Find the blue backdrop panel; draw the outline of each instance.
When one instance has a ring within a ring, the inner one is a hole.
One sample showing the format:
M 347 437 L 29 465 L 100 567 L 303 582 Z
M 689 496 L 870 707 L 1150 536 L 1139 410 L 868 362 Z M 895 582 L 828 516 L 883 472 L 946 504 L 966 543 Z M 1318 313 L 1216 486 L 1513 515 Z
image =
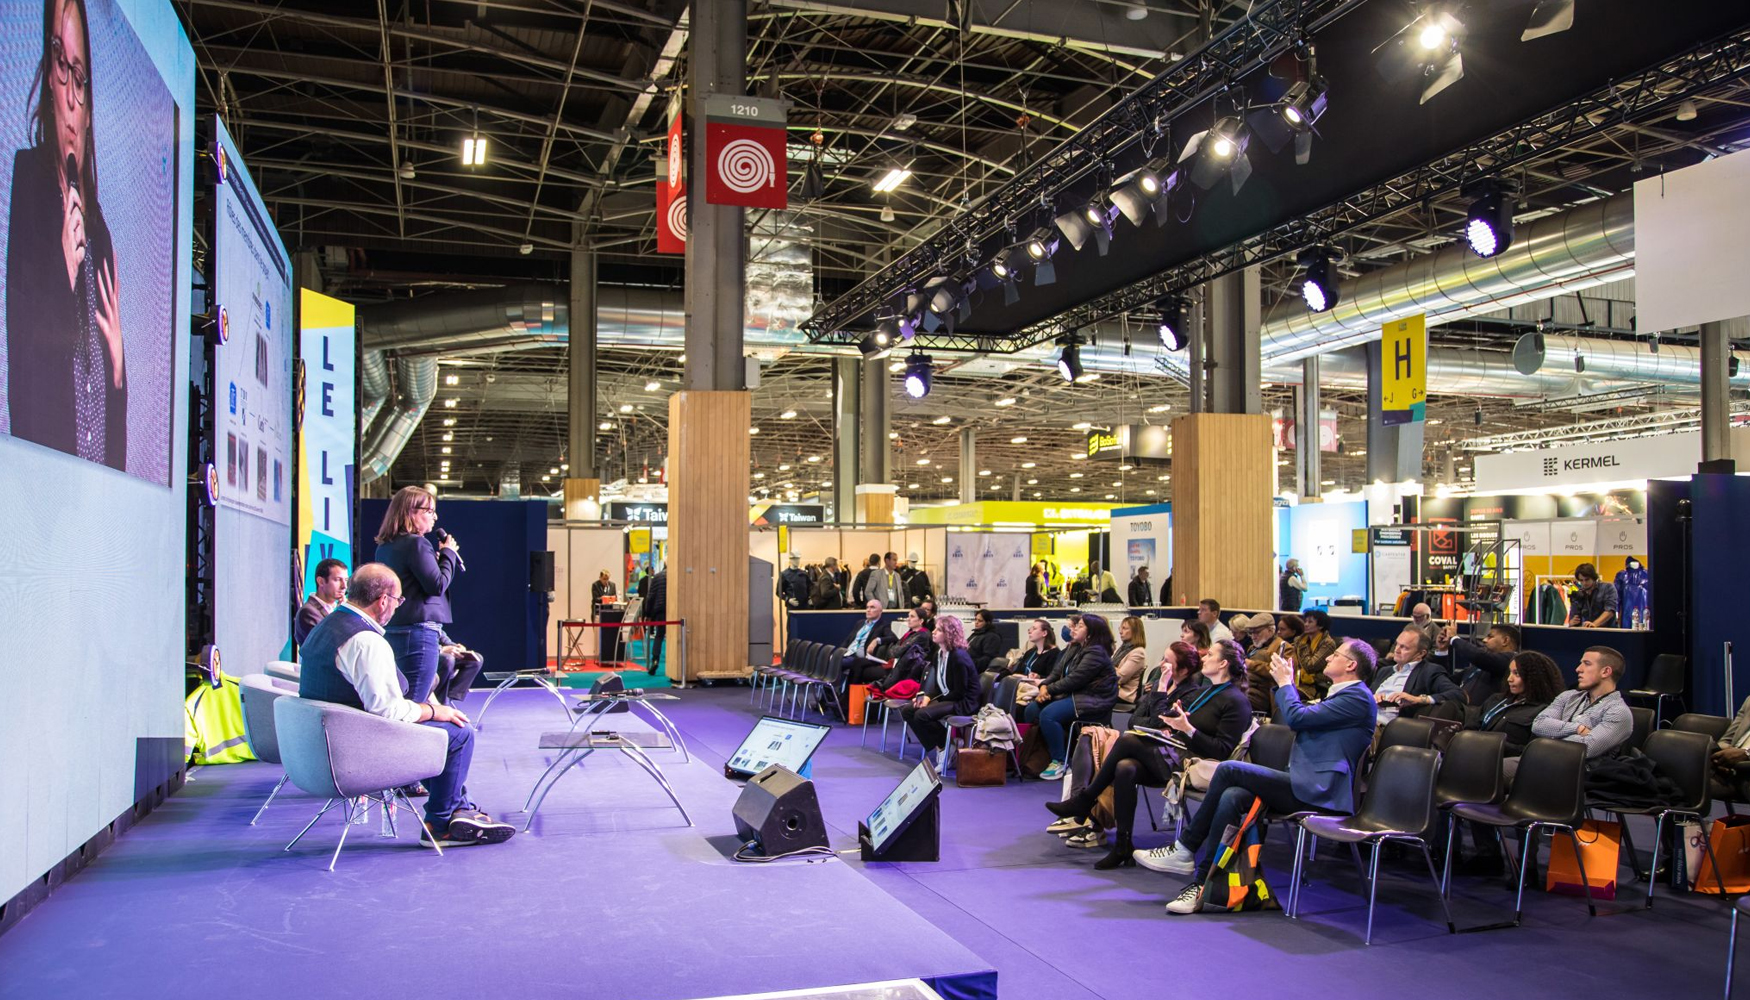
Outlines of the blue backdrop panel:
M 1366 553 L 1353 553 L 1352 531 L 1367 528 L 1366 503 L 1304 504 L 1287 508 L 1280 540 L 1282 554 L 1278 561 L 1278 573 L 1289 557 L 1297 557 L 1308 571 L 1309 588 L 1305 595 L 1304 607 L 1313 607 L 1320 598 L 1333 602 L 1340 597 L 1358 596 L 1368 601 L 1368 561 Z M 1317 582 L 1313 567 L 1319 556 L 1315 549 L 1335 549 L 1325 557 L 1337 568 L 1336 582 Z
M 1687 700 L 1691 711 L 1731 715 L 1737 707 L 1726 704 L 1723 643 L 1733 641 L 1736 651 L 1733 684 L 1736 699 L 1750 695 L 1750 617 L 1745 616 L 1739 599 L 1743 591 L 1744 568 L 1750 564 L 1750 479 L 1715 474 L 1694 476 L 1690 485 L 1693 519 L 1689 587 L 1691 596 L 1690 660 L 1693 697 Z
M 455 623 L 445 628 L 451 638 L 483 654 L 487 672 L 539 667 L 544 656 L 545 596 L 530 590 L 529 553 L 546 550 L 546 504 L 541 501 L 470 501 L 444 499 L 439 504 L 440 525 L 457 539 L 467 570 L 452 583 L 449 591 Z M 380 526 L 389 501 L 378 499 L 361 500 L 355 547 L 361 561 L 377 549 L 373 537 Z

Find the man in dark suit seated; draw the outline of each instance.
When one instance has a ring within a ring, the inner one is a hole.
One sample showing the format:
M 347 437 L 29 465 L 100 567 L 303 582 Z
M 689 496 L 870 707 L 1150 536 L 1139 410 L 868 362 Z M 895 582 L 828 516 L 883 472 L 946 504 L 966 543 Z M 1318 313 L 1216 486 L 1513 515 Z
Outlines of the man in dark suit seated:
M 317 564 L 315 572 L 315 588 L 300 608 L 294 623 L 294 641 L 301 645 L 309 634 L 344 598 L 348 581 L 347 565 L 339 559 L 327 558 Z
M 433 692 L 440 702 L 447 705 L 457 705 L 466 697 L 474 681 L 483 670 L 484 660 L 482 655 L 453 640 L 440 627 L 439 632 L 439 658 L 437 676 Z
M 1441 705 L 1448 706 L 1440 717 L 1462 719 L 1463 693 L 1447 674 L 1444 665 L 1430 659 L 1431 644 L 1425 632 L 1413 626 L 1407 626 L 1399 633 L 1392 650 L 1392 667 L 1372 679 L 1376 703 L 1380 706 L 1377 722 L 1382 727 L 1399 716 L 1414 717 Z
M 843 660 L 845 684 L 867 684 L 879 679 L 887 671 L 887 664 L 881 652 L 898 641 L 890 625 L 882 620 L 884 605 L 878 598 L 866 602 L 866 617 L 847 637 L 843 644 L 845 655 Z
M 1138 864 L 1162 873 L 1195 875 L 1191 883 L 1166 907 L 1169 914 L 1193 914 L 1201 907 L 1203 884 L 1218 849 L 1222 832 L 1238 824 L 1257 798 L 1271 811 L 1285 813 L 1307 811 L 1348 814 L 1354 810 L 1355 768 L 1372 741 L 1378 707 L 1367 684 L 1375 663 L 1375 653 L 1364 641 L 1346 640 L 1327 659 L 1324 672 L 1333 684 L 1323 700 L 1307 705 L 1295 685 L 1293 664 L 1279 656 L 1272 657 L 1271 672 L 1278 687 L 1275 698 L 1278 715 L 1297 733 L 1288 771 L 1280 771 L 1241 761 L 1224 761 L 1216 768 L 1207 794 L 1178 841 L 1166 846 L 1134 853 Z

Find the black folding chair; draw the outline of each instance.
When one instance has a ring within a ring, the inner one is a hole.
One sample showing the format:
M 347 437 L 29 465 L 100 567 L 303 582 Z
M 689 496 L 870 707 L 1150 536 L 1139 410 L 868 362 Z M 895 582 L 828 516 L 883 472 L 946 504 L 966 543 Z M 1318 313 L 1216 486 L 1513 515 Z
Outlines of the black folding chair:
M 1667 805 L 1636 808 L 1610 809 L 1620 818 L 1630 815 L 1648 816 L 1655 819 L 1655 836 L 1646 882 L 1646 907 L 1651 909 L 1665 822 L 1668 817 L 1692 818 L 1702 825 L 1702 840 L 1723 896 L 1726 890 L 1714 856 L 1705 821 L 1712 809 L 1709 781 L 1713 742 L 1704 734 L 1669 729 L 1654 731 L 1648 738 L 1642 751 L 1654 764 L 1658 772 L 1678 785 L 1682 793 L 1677 802 Z

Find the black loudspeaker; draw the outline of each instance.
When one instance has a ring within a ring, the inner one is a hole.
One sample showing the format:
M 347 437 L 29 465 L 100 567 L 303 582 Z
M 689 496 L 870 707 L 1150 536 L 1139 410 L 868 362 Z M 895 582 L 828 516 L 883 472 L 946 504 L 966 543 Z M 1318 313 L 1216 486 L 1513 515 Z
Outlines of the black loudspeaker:
M 748 781 L 734 807 L 733 812 L 737 834 L 743 841 L 754 843 L 768 858 L 810 848 L 825 848 L 829 844 L 813 783 L 779 765 L 772 765 Z
M 531 591 L 542 593 L 555 591 L 555 570 L 554 553 L 550 551 L 530 551 L 529 556 L 529 587 Z
M 626 690 L 622 677 L 616 673 L 605 673 L 593 682 L 589 690 L 590 695 L 604 695 L 623 694 Z M 630 712 L 629 705 L 619 702 L 615 702 L 607 709 L 605 714 L 621 713 Z

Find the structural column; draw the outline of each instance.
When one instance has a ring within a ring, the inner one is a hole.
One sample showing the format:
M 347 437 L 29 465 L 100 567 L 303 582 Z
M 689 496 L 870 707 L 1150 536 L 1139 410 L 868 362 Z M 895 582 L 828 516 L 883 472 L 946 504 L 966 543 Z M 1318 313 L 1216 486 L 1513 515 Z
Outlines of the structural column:
M 574 247 L 571 252 L 568 310 L 568 408 L 567 463 L 570 467 L 563 482 L 565 518 L 569 520 L 600 520 L 600 477 L 595 463 L 594 446 L 598 413 L 596 363 L 597 341 L 597 274 L 595 253 L 583 246 L 585 235 L 582 225 L 574 225 Z
M 746 0 L 693 4 L 689 50 L 690 82 L 688 105 L 692 136 L 687 172 L 694 193 L 686 255 L 686 366 L 683 390 L 670 397 L 669 408 L 670 537 L 667 570 L 668 615 L 687 620 L 686 662 L 683 669 L 673 629 L 664 647 L 670 679 L 745 676 L 749 670 L 749 580 L 746 501 L 750 466 L 750 396 L 745 390 L 743 343 L 745 276 L 743 212 L 740 208 L 707 205 L 703 196 L 705 171 L 704 102 L 708 96 L 745 94 Z
M 860 447 L 855 503 L 848 513 L 840 516 L 840 523 L 889 524 L 893 522 L 895 489 L 892 485 L 889 402 L 890 378 L 886 359 L 862 360 L 859 425 Z
M 1205 284 L 1201 320 L 1193 326 L 1191 365 L 1192 412 L 1172 420 L 1174 525 L 1171 564 L 1163 569 L 1173 579 L 1173 604 L 1190 604 L 1207 597 L 1236 608 L 1265 609 L 1273 606 L 1272 532 L 1274 463 L 1270 419 L 1263 414 L 1259 371 L 1261 296 L 1257 270 L 1246 270 Z
M 971 503 L 976 501 L 977 478 L 976 433 L 975 429 L 970 427 L 962 427 L 959 433 L 959 464 L 958 495 L 961 503 Z
M 1701 398 L 1700 409 L 1703 464 L 1732 459 L 1729 412 L 1729 378 L 1730 358 L 1728 324 L 1724 322 L 1703 323 L 1700 328 L 1700 362 Z M 1722 467 L 1710 465 L 1707 470 L 1717 472 L 1729 471 Z
M 1296 479 L 1297 496 L 1304 500 L 1316 498 L 1322 495 L 1321 476 L 1321 456 L 1318 431 L 1321 394 L 1319 357 L 1315 355 L 1304 359 L 1302 385 L 1296 396 L 1296 409 L 1292 419 L 1295 427 Z
M 1382 342 L 1373 340 L 1366 348 L 1368 371 L 1367 391 L 1366 476 L 1369 483 L 1377 482 L 1396 483 L 1423 480 L 1424 424 L 1420 421 L 1392 426 L 1383 424 L 1382 395 Z
M 855 490 L 861 465 L 862 435 L 860 429 L 863 381 L 860 366 L 865 363 L 854 357 L 837 357 L 833 363 L 833 425 L 834 429 L 833 480 L 832 494 L 835 520 L 850 523 L 855 509 Z

